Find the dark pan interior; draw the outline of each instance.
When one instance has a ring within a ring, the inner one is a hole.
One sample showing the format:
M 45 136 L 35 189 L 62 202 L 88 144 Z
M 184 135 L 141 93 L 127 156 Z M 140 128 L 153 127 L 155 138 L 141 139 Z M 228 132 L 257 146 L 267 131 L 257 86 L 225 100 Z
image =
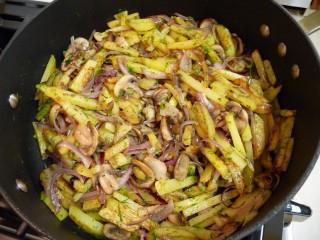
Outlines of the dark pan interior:
M 39 173 L 44 165 L 40 158 L 36 143 L 33 137 L 32 123 L 37 105 L 33 100 L 34 96 L 34 85 L 39 82 L 42 72 L 50 54 L 54 54 L 61 60 L 62 52 L 68 45 L 70 36 L 83 36 L 88 37 L 93 29 L 104 30 L 106 20 L 111 19 L 113 14 L 124 8 L 131 12 L 138 11 L 144 16 L 162 13 L 171 14 L 175 12 L 201 19 L 207 17 L 213 17 L 227 26 L 234 32 L 239 34 L 250 49 L 258 48 L 264 57 L 270 59 L 274 66 L 279 80 L 284 86 L 281 96 L 281 104 L 288 108 L 294 108 L 298 111 L 295 130 L 295 147 L 290 166 L 287 173 L 283 174 L 281 183 L 269 202 L 262 208 L 257 218 L 240 231 L 233 235 L 232 239 L 240 239 L 271 218 L 300 187 L 310 172 L 319 154 L 320 119 L 318 98 L 320 94 L 320 68 L 318 58 L 310 42 L 292 19 L 272 1 L 268 0 L 219 1 L 207 0 L 189 0 L 181 1 L 163 0 L 159 1 L 139 0 L 119 0 L 115 1 L 107 0 L 88 1 L 84 0 L 59 0 L 46 9 L 16 36 L 2 56 L 0 64 L 0 108 L 2 115 L 0 121 L 0 154 L 1 158 L 0 171 L 0 190 L 22 216 L 43 233 L 54 239 L 91 239 L 68 221 L 63 223 L 58 222 L 50 211 L 39 201 L 39 194 L 41 190 L 38 179 Z M 21 98 L 19 107 L 13 111 L 10 107 L 7 100 L 10 93 L 18 93 Z M 29 189 L 28 193 L 23 193 L 15 188 L 15 178 L 21 178 L 27 182 Z M 271 31 L 271 35 L 268 39 L 260 37 L 259 28 L 262 23 L 269 24 Z M 292 64 L 299 64 L 301 71 L 301 77 L 295 80 L 290 77 L 290 70 Z M 287 45 L 288 53 L 286 57 L 280 58 L 277 54 L 277 46 L 279 42 L 283 42 Z

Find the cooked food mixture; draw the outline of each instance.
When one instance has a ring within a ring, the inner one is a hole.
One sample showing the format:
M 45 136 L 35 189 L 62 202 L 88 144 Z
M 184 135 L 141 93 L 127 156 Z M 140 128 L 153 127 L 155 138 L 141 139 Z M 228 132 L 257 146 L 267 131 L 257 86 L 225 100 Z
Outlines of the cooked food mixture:
M 253 219 L 279 182 L 281 173 L 287 169 L 294 141 L 291 136 L 294 123 L 295 110 L 280 109 L 277 97 L 281 89 L 269 60 L 263 60 L 258 50 L 247 51 L 240 37 L 232 33 L 224 26 L 210 18 L 200 21 L 178 14 L 173 16 L 159 15 L 143 18 L 136 13 L 124 11 L 114 15 L 115 19 L 107 23 L 109 28 L 103 32 L 93 32 L 89 39 L 73 37 L 59 68 L 55 56 L 51 56 L 40 83 L 36 86 L 39 109 L 33 124 L 41 153 L 47 167 L 41 172 L 40 179 L 44 189 L 40 197 L 60 221 L 69 218 L 85 231 L 98 238 L 115 239 L 158 239 L 183 240 L 199 239 L 203 240 L 224 239 Z

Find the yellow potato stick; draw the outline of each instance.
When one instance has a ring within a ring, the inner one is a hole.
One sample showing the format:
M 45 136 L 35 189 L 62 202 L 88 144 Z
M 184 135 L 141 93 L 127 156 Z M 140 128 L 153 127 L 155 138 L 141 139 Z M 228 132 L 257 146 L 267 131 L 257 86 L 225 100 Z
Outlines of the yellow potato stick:
M 269 87 L 270 83 L 268 81 L 261 56 L 258 50 L 256 50 L 252 52 L 251 56 L 256 68 L 258 74 L 260 78 L 262 89 L 267 89 Z
M 237 150 L 245 155 L 246 153 L 246 152 L 241 139 L 240 136 L 239 132 L 236 125 L 233 114 L 229 112 L 229 113 L 226 114 L 225 118 L 226 124 L 227 122 L 228 129 L 231 135 L 232 139 L 234 145 Z
M 144 32 L 149 31 L 155 28 L 155 24 L 153 20 L 151 19 L 132 19 L 128 21 L 128 25 L 134 29 L 135 30 L 139 32 Z
M 135 57 L 137 57 L 139 56 L 139 52 L 136 49 L 132 48 L 125 48 L 119 47 L 116 43 L 108 41 L 105 41 L 103 46 L 104 48 L 109 50 L 121 52 L 121 53 Z
M 201 40 L 187 40 L 185 41 L 177 42 L 173 42 L 168 44 L 168 49 L 190 49 L 195 48 L 201 45 Z
M 281 168 L 283 170 L 281 171 L 286 171 L 288 167 L 291 157 L 293 149 L 294 141 L 293 137 L 292 139 L 291 137 L 288 141 L 286 148 L 285 156 L 284 157 Z
M 255 159 L 259 158 L 259 157 L 262 153 L 265 147 L 266 143 L 266 136 L 264 120 L 257 114 L 253 114 L 253 116 L 251 120 L 251 125 L 253 138 L 253 142 L 254 158 Z
M 97 64 L 97 62 L 93 60 L 88 60 L 81 69 L 77 76 L 72 80 L 70 87 L 71 90 L 78 93 L 83 90 L 86 85 L 92 76 L 93 76 L 94 70 Z
M 269 142 L 268 150 L 271 151 L 273 151 L 277 149 L 280 137 L 280 129 L 276 121 L 276 123 L 270 135 Z
M 271 84 L 271 85 L 275 85 L 277 81 L 277 79 L 273 69 L 270 61 L 268 60 L 264 60 L 263 63 L 266 74 L 268 79 Z
M 292 132 L 294 124 L 294 119 L 295 121 L 294 117 L 290 117 L 282 119 L 280 127 L 280 139 L 286 139 L 291 137 Z
M 179 69 L 178 73 L 181 77 L 182 81 L 184 82 L 192 88 L 197 91 L 201 93 L 204 93 L 209 99 L 218 103 L 224 106 L 226 104 L 227 100 L 224 96 L 221 96 L 215 92 L 210 89 L 205 87 L 198 81 L 186 73 L 180 70 Z
M 221 44 L 225 51 L 227 57 L 231 57 L 235 56 L 236 52 L 236 48 L 234 45 L 232 37 L 230 32 L 227 28 L 222 25 L 217 25 L 216 28 L 217 35 Z
M 213 166 L 216 168 L 224 179 L 229 180 L 231 179 L 231 174 L 229 170 L 225 164 L 211 149 L 208 148 L 204 148 L 203 147 L 202 152 Z
M 213 169 L 214 171 L 213 165 L 208 164 L 205 168 L 200 177 L 200 182 L 205 183 L 209 181 L 210 180 L 213 173 Z
M 265 90 L 264 95 L 265 98 L 270 102 L 272 102 L 277 96 L 280 92 L 282 87 L 280 84 L 278 87 L 274 87 L 272 86 Z
M 288 144 L 289 146 L 290 139 L 281 139 L 280 143 L 279 148 L 277 151 L 277 152 L 274 162 L 275 160 L 275 162 L 274 166 L 277 171 L 283 171 L 283 165 L 285 161 L 287 150 Z M 289 157 L 288 153 L 287 156 Z

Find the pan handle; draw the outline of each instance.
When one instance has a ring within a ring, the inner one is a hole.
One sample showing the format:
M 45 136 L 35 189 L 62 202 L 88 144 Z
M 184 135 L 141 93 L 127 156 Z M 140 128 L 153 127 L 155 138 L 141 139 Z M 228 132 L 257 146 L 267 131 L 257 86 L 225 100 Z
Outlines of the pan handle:
M 301 20 L 299 22 L 300 25 L 305 32 L 305 33 L 309 35 L 316 31 L 320 29 L 320 10 L 317 11 L 305 17 Z
M 312 215 L 312 211 L 310 207 L 306 206 L 307 205 L 300 204 L 291 200 L 285 207 L 285 213 L 291 215 L 296 215 L 300 216 L 309 217 Z

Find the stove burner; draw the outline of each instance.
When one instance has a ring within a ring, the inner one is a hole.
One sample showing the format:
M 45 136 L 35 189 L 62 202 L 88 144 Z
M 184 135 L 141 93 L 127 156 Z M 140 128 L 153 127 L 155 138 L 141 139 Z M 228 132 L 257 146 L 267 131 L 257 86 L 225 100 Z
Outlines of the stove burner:
M 0 197 L 0 239 L 3 240 L 25 239 L 28 240 L 47 240 L 47 238 L 45 237 L 40 236 L 37 232 L 31 229 L 26 222 L 22 221 L 16 214 L 7 204 L 1 196 Z
M 1 35 L 0 42 L 0 54 L 15 32 L 23 23 L 29 20 L 39 12 L 47 3 L 43 2 L 36 1 L 30 0 L 9 0 L 11 1 L 0 0 L 0 37 Z

